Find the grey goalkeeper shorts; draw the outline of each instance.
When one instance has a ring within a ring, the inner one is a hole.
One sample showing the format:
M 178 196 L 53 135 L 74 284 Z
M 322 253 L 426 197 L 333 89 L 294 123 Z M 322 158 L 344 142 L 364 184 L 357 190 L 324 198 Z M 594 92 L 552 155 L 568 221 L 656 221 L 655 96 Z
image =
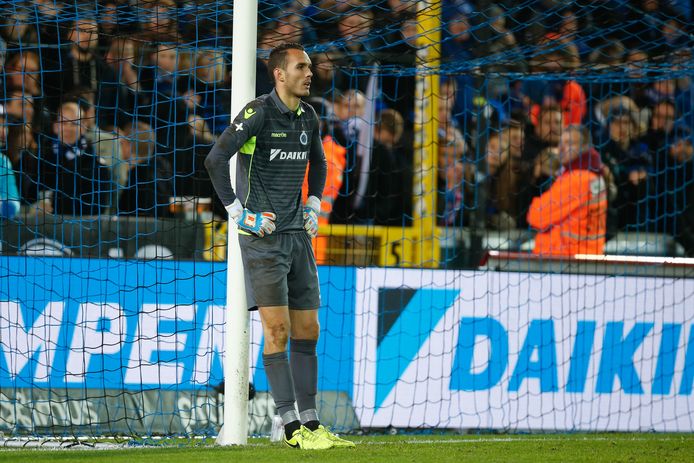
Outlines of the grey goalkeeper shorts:
M 316 263 L 310 238 L 304 231 L 293 233 L 276 233 L 261 238 L 253 235 L 239 235 L 239 241 L 243 263 L 248 306 L 251 311 L 259 307 L 286 306 L 293 310 L 302 310 L 317 309 L 320 305 L 320 291 Z

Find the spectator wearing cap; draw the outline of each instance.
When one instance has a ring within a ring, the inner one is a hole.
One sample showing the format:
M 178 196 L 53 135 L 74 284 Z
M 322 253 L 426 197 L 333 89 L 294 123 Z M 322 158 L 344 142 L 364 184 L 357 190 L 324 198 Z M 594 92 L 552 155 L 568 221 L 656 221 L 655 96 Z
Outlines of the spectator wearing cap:
M 618 228 L 622 230 L 635 230 L 637 226 L 644 226 L 646 217 L 647 182 L 652 160 L 646 143 L 640 140 L 641 133 L 639 115 L 635 112 L 621 106 L 612 109 L 608 116 L 607 129 L 607 142 L 600 147 L 603 160 L 607 165 L 614 176 L 617 187 L 617 197 L 614 205 L 616 210 Z
M 7 129 L 5 109 L 4 106 L 0 105 L 0 219 L 10 219 L 18 214 L 20 207 L 20 196 L 16 181 L 14 170 L 11 162 L 6 153 Z
M 694 158 L 693 136 L 690 128 L 683 126 L 673 128 L 668 138 L 669 145 L 655 159 L 653 173 L 649 179 L 649 227 L 649 231 L 668 234 L 675 237 L 678 242 L 683 245 L 688 256 L 694 256 Z

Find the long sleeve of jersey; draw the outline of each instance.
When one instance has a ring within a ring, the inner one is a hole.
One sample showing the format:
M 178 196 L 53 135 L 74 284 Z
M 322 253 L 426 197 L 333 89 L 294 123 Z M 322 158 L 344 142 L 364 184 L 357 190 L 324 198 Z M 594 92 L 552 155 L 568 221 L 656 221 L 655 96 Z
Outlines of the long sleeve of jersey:
M 236 117 L 230 126 L 225 129 L 208 154 L 204 163 L 209 174 L 216 192 L 225 206 L 232 204 L 236 200 L 236 195 L 231 185 L 229 163 L 232 157 L 246 144 L 255 142 L 255 137 L 263 126 L 264 114 L 263 107 L 254 100 L 248 104 Z
M 327 173 L 327 164 L 323 148 L 320 132 L 317 128 L 313 133 L 311 142 L 311 146 L 309 156 L 308 187 L 308 196 L 314 196 L 321 200 L 325 186 Z M 314 115 L 317 121 L 318 117 L 314 110 Z

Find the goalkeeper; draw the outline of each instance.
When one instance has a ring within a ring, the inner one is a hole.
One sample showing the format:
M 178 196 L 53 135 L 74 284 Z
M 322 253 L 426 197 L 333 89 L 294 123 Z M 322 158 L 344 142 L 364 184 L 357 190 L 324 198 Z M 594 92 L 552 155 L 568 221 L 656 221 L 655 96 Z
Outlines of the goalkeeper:
M 320 297 L 317 269 L 310 239 L 317 235 L 320 204 L 326 177 L 326 163 L 322 147 L 317 113 L 300 98 L 309 95 L 312 74 L 310 59 L 300 44 L 287 43 L 276 47 L 270 53 L 268 69 L 274 82 L 274 90 L 247 104 L 213 146 L 204 162 L 216 191 L 239 230 L 239 240 L 245 272 L 246 290 L 250 309 L 258 307 L 265 337 L 263 361 L 273 398 L 285 428 L 285 444 L 302 449 L 319 449 L 354 446 L 352 442 L 339 438 L 320 424 L 316 408 L 317 376 L 316 346 L 319 335 L 318 310 Z M 228 162 L 237 151 L 238 155 L 236 193 L 231 186 Z M 308 164 L 308 197 L 305 205 L 301 205 L 301 189 Z M 286 351 L 290 336 L 290 359 Z

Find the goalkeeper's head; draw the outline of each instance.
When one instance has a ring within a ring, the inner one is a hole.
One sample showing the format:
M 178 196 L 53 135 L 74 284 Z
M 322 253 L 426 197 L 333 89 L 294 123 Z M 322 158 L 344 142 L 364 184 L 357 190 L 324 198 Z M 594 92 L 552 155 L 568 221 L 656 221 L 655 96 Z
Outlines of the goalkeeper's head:
M 270 53 L 268 64 L 268 71 L 275 84 L 275 88 L 281 93 L 288 93 L 296 97 L 303 97 L 310 95 L 310 89 L 311 79 L 313 74 L 311 70 L 311 61 L 306 52 L 303 46 L 297 43 L 284 43 L 272 49 Z

